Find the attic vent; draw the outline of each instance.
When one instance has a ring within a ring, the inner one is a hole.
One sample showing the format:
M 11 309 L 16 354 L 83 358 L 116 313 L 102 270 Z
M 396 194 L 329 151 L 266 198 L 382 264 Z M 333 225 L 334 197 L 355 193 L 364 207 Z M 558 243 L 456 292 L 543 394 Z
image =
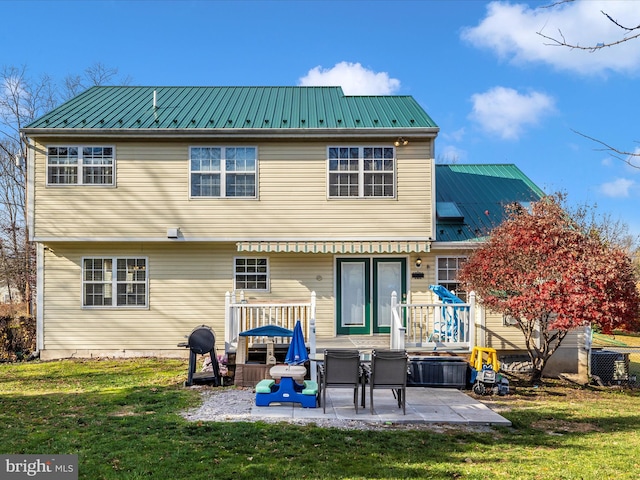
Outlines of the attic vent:
M 455 202 L 436 202 L 436 214 L 439 221 L 455 223 L 460 223 L 464 221 L 464 216 L 460 210 Z

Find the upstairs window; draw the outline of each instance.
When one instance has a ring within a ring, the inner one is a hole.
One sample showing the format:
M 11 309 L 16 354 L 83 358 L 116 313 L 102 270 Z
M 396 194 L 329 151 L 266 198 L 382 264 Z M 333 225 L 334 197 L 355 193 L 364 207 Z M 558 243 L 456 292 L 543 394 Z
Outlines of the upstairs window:
M 255 198 L 257 187 L 257 152 L 255 147 L 190 147 L 190 197 L 228 197 Z
M 148 287 L 147 260 L 143 258 L 127 258 L 100 257 L 96 258 L 83 258 L 83 307 L 146 307 L 148 303 Z
M 114 185 L 114 168 L 115 160 L 113 147 L 95 146 L 57 146 L 47 148 L 47 184 L 52 185 Z
M 356 197 L 374 197 L 393 198 L 395 194 L 395 152 L 393 147 L 328 147 L 328 183 L 329 197 L 335 198 Z

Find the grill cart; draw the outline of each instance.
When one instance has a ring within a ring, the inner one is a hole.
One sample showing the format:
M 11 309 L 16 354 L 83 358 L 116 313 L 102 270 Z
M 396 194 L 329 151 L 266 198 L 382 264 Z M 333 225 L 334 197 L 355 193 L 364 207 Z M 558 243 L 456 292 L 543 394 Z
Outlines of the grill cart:
M 187 381 L 185 382 L 185 386 L 190 386 L 194 383 L 212 383 L 216 386 L 221 386 L 222 384 L 217 356 L 215 350 L 215 335 L 212 329 L 204 324 L 195 328 L 188 337 L 187 342 L 179 343 L 178 347 L 190 348 L 189 364 Z M 205 355 L 210 354 L 212 371 L 200 372 L 196 372 L 197 355 Z

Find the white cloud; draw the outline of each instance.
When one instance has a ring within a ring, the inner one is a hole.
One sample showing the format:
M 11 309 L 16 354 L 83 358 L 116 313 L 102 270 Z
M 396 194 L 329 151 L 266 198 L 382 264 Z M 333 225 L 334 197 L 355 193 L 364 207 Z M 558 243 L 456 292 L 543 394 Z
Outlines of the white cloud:
M 543 93 L 534 91 L 522 94 L 513 89 L 497 86 L 483 93 L 472 95 L 473 108 L 469 117 L 483 130 L 491 134 L 495 134 L 504 139 L 516 139 L 522 134 L 524 127 L 537 124 L 543 116 L 553 113 L 555 109 L 553 98 Z
M 487 14 L 477 26 L 464 29 L 461 36 L 467 42 L 477 47 L 494 51 L 500 58 L 518 63 L 541 62 L 562 70 L 574 71 L 585 75 L 600 74 L 607 71 L 632 72 L 640 69 L 640 41 L 634 40 L 593 52 L 550 45 L 551 41 L 542 37 L 537 32 L 552 38 L 563 39 L 568 43 L 583 46 L 591 46 L 601 43 L 612 43 L 622 38 L 625 32 L 604 16 L 603 11 L 623 25 L 633 27 L 640 23 L 640 11 L 636 1 L 604 0 L 568 2 L 551 8 L 530 8 L 526 5 L 494 1 L 487 6 Z
M 600 190 L 604 195 L 609 197 L 624 198 L 629 197 L 631 188 L 635 186 L 635 182 L 632 180 L 621 178 L 616 179 L 616 180 L 609 182 L 600 185 Z
M 299 86 L 341 86 L 346 95 L 389 95 L 394 93 L 400 89 L 400 82 L 398 79 L 390 78 L 388 72 L 375 72 L 369 69 L 365 68 L 359 63 L 351 63 L 343 61 L 328 69 L 318 66 L 309 70 L 306 76 L 299 79 Z
M 464 127 L 451 132 L 441 132 L 442 138 L 453 141 L 458 142 L 462 141 L 466 132 Z
M 633 168 L 634 173 L 637 173 L 640 168 L 640 147 L 636 147 L 632 153 L 632 154 L 627 157 L 626 160 L 629 166 Z
M 436 160 L 436 163 L 441 164 L 456 164 L 467 160 L 467 152 L 454 146 L 450 145 L 446 145 L 442 148 L 439 148 L 439 153 Z
M 613 159 L 610 157 L 606 157 L 602 159 L 601 164 L 606 167 L 609 167 L 613 165 Z

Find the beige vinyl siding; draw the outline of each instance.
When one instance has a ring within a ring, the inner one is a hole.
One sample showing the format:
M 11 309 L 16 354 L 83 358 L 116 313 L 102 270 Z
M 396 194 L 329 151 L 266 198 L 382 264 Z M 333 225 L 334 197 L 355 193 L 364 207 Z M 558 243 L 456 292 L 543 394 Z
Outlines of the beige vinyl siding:
M 232 246 L 189 245 L 188 249 L 181 246 L 152 244 L 118 245 L 97 244 L 80 246 L 69 244 L 55 244 L 45 253 L 44 310 L 45 327 L 44 334 L 44 349 L 174 349 L 194 327 L 203 324 L 211 325 L 216 332 L 218 347 L 224 348 L 224 293 L 232 288 Z M 148 258 L 147 266 L 149 279 L 149 308 L 82 308 L 82 257 L 114 256 L 138 256 Z
M 503 318 L 502 314 L 488 312 L 486 316 L 487 342 L 487 346 L 500 350 L 526 350 L 524 335 L 517 325 L 507 326 L 503 325 Z M 561 347 L 563 349 L 575 349 L 580 346 L 584 346 L 585 338 L 584 328 L 579 328 L 569 332 L 563 341 Z
M 520 350 L 526 348 L 524 336 L 521 330 L 516 325 L 510 326 L 503 325 L 503 315 L 495 312 L 487 311 L 485 320 L 486 332 L 486 346 L 500 350 Z
M 335 337 L 334 307 L 334 256 L 327 254 L 246 254 L 236 254 L 236 256 L 263 257 L 269 258 L 270 274 L 270 292 L 245 292 L 245 298 L 251 303 L 279 301 L 286 302 L 309 302 L 311 292 L 316 292 L 316 336 L 321 337 Z
M 320 142 L 244 144 L 258 146 L 259 170 L 258 199 L 225 198 L 219 199 L 189 198 L 189 146 L 212 144 L 200 142 L 114 142 L 116 159 L 116 186 L 46 186 L 46 145 L 96 144 L 104 142 L 43 140 L 36 148 L 35 193 L 36 213 L 34 231 L 36 238 L 81 239 L 85 238 L 166 240 L 166 229 L 179 227 L 185 240 L 286 239 L 366 239 L 427 238 L 432 236 L 430 208 L 432 159 L 430 142 L 412 142 L 409 146 L 397 148 L 397 198 L 327 199 L 327 146 L 337 144 Z
M 233 244 L 160 244 L 156 243 L 112 244 L 102 243 L 78 245 L 70 243 L 50 244 L 44 255 L 46 274 L 44 280 L 44 349 L 69 351 L 90 349 L 94 351 L 129 350 L 180 350 L 176 347 L 192 329 L 203 324 L 211 326 L 217 334 L 217 350 L 224 351 L 224 315 L 225 293 L 233 289 L 233 259 L 238 255 Z M 333 259 L 331 255 L 312 255 L 293 254 L 270 256 L 271 292 L 246 292 L 246 298 L 251 302 L 282 300 L 309 302 L 311 291 L 317 291 L 317 334 L 333 334 Z M 82 308 L 82 257 L 111 256 L 146 257 L 149 281 L 149 308 Z

